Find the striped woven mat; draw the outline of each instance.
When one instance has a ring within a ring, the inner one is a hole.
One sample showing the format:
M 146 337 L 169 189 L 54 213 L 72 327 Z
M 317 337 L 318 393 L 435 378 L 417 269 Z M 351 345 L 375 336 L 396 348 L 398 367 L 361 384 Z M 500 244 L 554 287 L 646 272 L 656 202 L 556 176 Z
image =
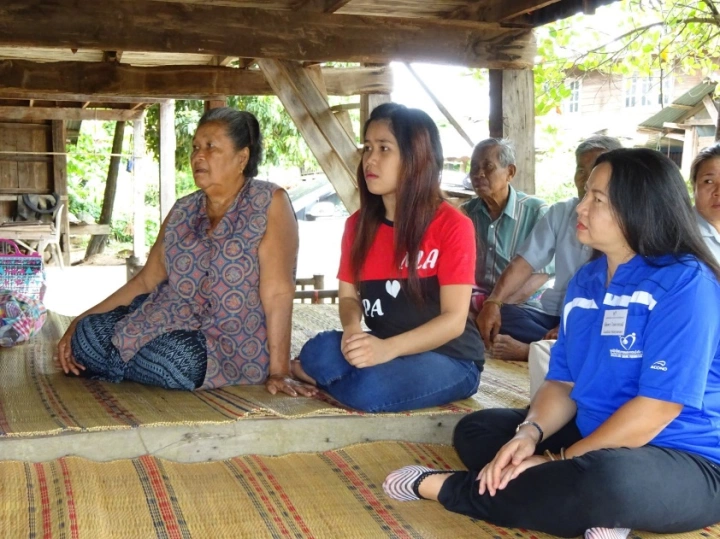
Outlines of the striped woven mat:
M 312 399 L 268 394 L 263 387 L 236 386 L 209 391 L 188 392 L 172 391 L 130 383 L 112 384 L 65 376 L 53 362 L 57 342 L 72 319 L 49 312 L 48 319 L 41 333 L 25 345 L 3 350 L 0 360 L 0 436 L 37 436 L 76 431 L 93 431 L 132 428 L 140 426 L 191 425 L 228 422 L 240 419 L 271 417 L 292 418 L 318 416 L 358 415 L 360 413 L 341 406 L 325 394 Z M 527 405 L 529 386 L 526 365 L 490 360 L 482 377 L 481 390 L 472 398 L 443 406 L 394 415 L 464 414 L 486 407 L 521 407 Z M 296 355 L 305 341 L 319 331 L 338 327 L 337 306 L 296 304 L 293 318 L 292 351 Z
M 444 511 L 439 504 L 425 501 L 399 503 L 386 498 L 380 486 L 388 471 L 412 462 L 440 468 L 456 468 L 460 464 L 452 448 L 446 446 L 388 442 L 376 442 L 320 453 L 294 454 L 278 457 L 246 456 L 219 462 L 196 464 L 180 464 L 149 457 L 105 463 L 99 463 L 77 458 L 65 458 L 40 464 L 9 462 L 0 463 L 0 521 L 4 538 L 38 537 L 78 539 L 85 538 L 280 538 L 490 538 L 545 539 L 552 536 L 515 529 L 504 529 Z M 714 527 L 702 531 L 662 537 L 678 539 L 720 538 L 720 531 Z M 656 537 L 652 534 L 633 534 L 632 539 Z

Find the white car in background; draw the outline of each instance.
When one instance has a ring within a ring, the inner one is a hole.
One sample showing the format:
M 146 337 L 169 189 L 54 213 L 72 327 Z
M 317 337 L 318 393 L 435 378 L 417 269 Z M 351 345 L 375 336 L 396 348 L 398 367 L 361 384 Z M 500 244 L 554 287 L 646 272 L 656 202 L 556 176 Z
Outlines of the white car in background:
M 335 205 L 329 201 L 321 201 L 316 203 L 305 213 L 305 220 L 312 221 L 325 218 L 332 218 L 340 215 Z

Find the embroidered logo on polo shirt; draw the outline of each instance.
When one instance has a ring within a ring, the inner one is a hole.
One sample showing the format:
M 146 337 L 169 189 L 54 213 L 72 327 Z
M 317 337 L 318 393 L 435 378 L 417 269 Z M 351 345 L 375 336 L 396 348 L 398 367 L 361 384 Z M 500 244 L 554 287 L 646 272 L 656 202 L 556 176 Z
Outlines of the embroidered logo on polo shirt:
M 635 343 L 636 345 L 637 337 L 635 332 L 629 334 L 618 336 L 621 348 L 623 349 L 610 349 L 610 356 L 613 357 L 625 359 L 633 359 L 642 358 L 643 354 L 643 350 L 633 350 Z
M 620 343 L 624 350 L 631 350 L 636 340 L 636 336 L 635 332 L 625 336 L 620 337 Z
M 650 366 L 650 369 L 663 371 L 667 371 L 668 369 L 666 365 L 666 361 L 662 360 L 658 361 L 657 361 Z

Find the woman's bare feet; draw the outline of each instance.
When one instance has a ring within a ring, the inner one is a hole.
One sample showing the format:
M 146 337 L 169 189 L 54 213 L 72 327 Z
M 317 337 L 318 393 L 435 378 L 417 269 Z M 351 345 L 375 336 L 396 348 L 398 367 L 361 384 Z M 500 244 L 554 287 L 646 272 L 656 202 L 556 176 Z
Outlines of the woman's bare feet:
M 508 360 L 527 361 L 529 353 L 529 345 L 516 340 L 507 335 L 496 335 L 492 346 L 488 352 L 491 357 L 497 359 Z
M 298 380 L 317 387 L 317 382 L 311 377 L 305 373 L 300 364 L 300 360 L 296 358 L 297 359 L 291 359 L 290 364 L 290 371 L 292 376 Z

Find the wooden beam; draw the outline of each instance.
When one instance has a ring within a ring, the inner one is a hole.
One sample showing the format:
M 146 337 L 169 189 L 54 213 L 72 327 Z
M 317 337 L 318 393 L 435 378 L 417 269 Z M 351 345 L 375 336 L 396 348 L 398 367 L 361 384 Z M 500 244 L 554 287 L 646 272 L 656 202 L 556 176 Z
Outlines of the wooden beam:
M 447 18 L 453 19 L 468 20 L 495 23 L 505 22 L 538 10 L 560 1 L 561 0 L 477 0 L 467 5 L 452 11 Z
M 683 123 L 667 122 L 663 122 L 663 127 L 667 128 L 678 129 L 682 130 L 697 126 L 715 126 L 715 121 L 711 119 L 693 119 L 695 120 L 690 120 Z
M 467 142 L 471 149 L 474 147 L 474 143 L 470 137 L 450 112 L 436 96 L 412 67 L 410 64 L 406 63 L 406 67 L 427 94 L 435 104 L 440 111 L 465 141 Z
M 43 63 L 15 60 L 0 61 L 0 97 L 33 97 L 63 101 L 97 101 L 111 102 L 119 98 L 125 101 L 139 100 L 147 103 L 163 101 L 169 98 L 178 99 L 199 99 L 208 100 L 229 95 L 275 95 L 261 71 L 209 66 L 169 66 L 145 68 L 106 62 L 71 62 Z M 329 95 L 346 96 L 378 92 L 390 92 L 392 88 L 392 73 L 388 67 L 358 67 L 354 68 L 323 68 L 323 76 Z
M 160 105 L 160 119 L 159 123 L 160 131 L 160 160 L 159 196 L 160 200 L 160 217 L 161 223 L 165 219 L 176 200 L 175 187 L 175 170 L 176 166 L 175 161 L 176 144 L 175 121 L 175 100 L 169 100 Z
M 133 203 L 133 256 L 143 263 L 144 263 L 147 251 L 145 244 L 145 182 L 144 178 L 145 158 L 145 115 L 143 110 L 143 116 L 133 121 L 133 160 L 132 181 Z
M 204 113 L 212 109 L 219 108 L 227 106 L 227 99 L 216 99 L 214 100 L 206 100 L 204 103 Z
M 489 75 L 489 96 L 490 106 L 488 124 L 490 138 L 503 138 L 504 134 L 503 117 L 503 104 L 502 99 L 503 73 L 499 70 L 490 70 Z
M 534 37 L 530 30 L 502 28 L 499 24 L 435 19 L 377 17 L 220 6 L 207 2 L 200 4 L 185 4 L 169 2 L 129 2 L 122 0 L 54 0 L 4 0 L 0 8 L 2 27 L 0 45 L 19 47 L 42 47 L 105 50 L 128 50 L 148 52 L 201 53 L 213 55 L 307 61 L 333 61 L 358 62 L 421 61 L 500 69 L 533 69 L 535 51 Z
M 329 108 L 334 112 L 345 111 L 356 110 L 360 109 L 360 103 L 344 103 L 340 104 L 334 105 Z
M 360 121 L 361 137 L 362 135 L 362 130 L 367 120 L 375 108 L 380 105 L 391 101 L 391 96 L 387 93 L 378 93 L 374 94 L 362 95 L 360 105 Z
M 356 185 L 356 172 L 360 157 L 357 146 L 330 109 L 326 100 L 315 84 L 311 75 L 296 63 L 276 60 L 260 59 L 258 64 L 277 94 L 344 204 L 351 213 L 359 208 L 359 195 Z
M 229 66 L 236 57 L 230 56 L 214 56 L 211 65 L 225 67 Z
M 255 64 L 256 60 L 255 58 L 239 58 L 238 61 L 238 67 L 241 69 L 246 69 Z
M 716 125 L 718 121 L 718 110 L 717 106 L 711 96 L 709 94 L 704 96 L 702 102 L 711 118 Z
M 114 62 L 118 63 L 121 61 L 122 53 L 124 51 L 113 51 L 107 50 L 103 52 L 103 62 Z
M 514 188 L 532 195 L 535 191 L 535 137 L 534 75 L 532 71 L 510 70 L 500 71 L 490 70 L 490 136 L 497 138 L 503 137 L 512 141 L 515 147 L 517 172 L 513 182 Z
M 140 111 L 109 109 L 56 108 L 42 107 L 22 107 L 0 106 L 0 120 L 7 120 L 35 121 L 52 120 L 99 120 L 106 121 L 129 120 L 139 117 Z
M 293 9 L 307 11 L 328 13 L 332 13 L 340 9 L 350 2 L 352 0 L 299 0 L 293 5 Z
M 691 166 L 693 161 L 697 154 L 698 146 L 698 135 L 696 127 L 691 127 L 685 130 L 685 135 L 683 143 L 683 148 L 681 164 L 681 172 L 686 179 L 690 179 Z
M 69 235 L 72 236 L 100 235 L 107 236 L 110 234 L 111 229 L 110 225 L 104 224 L 96 224 L 71 224 L 69 227 Z
M 52 120 L 52 150 L 55 154 L 53 157 L 53 190 L 59 195 L 67 200 L 68 191 L 67 174 L 66 141 L 66 128 L 65 121 L 61 120 Z M 68 201 L 64 202 L 65 207 L 62 213 L 61 220 L 60 243 L 62 249 L 63 264 L 70 265 L 69 221 L 68 214 L 69 211 Z

